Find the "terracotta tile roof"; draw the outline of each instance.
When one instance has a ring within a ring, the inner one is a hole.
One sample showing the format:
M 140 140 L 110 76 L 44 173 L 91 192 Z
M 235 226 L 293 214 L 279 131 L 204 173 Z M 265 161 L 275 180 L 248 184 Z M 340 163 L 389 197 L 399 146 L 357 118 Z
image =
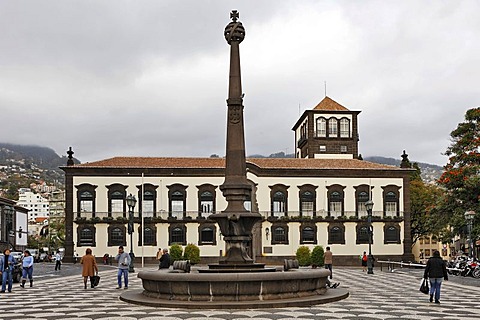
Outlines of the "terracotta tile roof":
M 154 157 L 116 157 L 108 159 L 72 166 L 76 168 L 202 168 L 206 169 L 211 168 L 225 168 L 225 158 L 194 158 Z M 398 167 L 385 165 L 354 159 L 307 159 L 285 158 L 247 158 L 247 163 L 266 169 L 356 169 L 379 170 L 402 170 Z
M 348 111 L 350 110 L 346 108 L 327 96 L 318 104 L 318 105 L 313 108 L 313 110 L 317 110 L 334 111 Z

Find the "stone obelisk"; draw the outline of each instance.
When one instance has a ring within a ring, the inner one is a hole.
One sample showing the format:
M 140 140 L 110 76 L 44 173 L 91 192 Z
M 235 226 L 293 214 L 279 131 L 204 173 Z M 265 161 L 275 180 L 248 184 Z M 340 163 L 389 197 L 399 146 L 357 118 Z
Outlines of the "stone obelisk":
M 227 265 L 252 264 L 253 260 L 247 253 L 246 247 L 252 238 L 252 229 L 255 223 L 261 220 L 261 216 L 257 213 L 250 212 L 245 209 L 244 204 L 251 192 L 251 185 L 247 182 L 246 171 L 245 142 L 244 136 L 243 99 L 240 65 L 239 44 L 244 40 L 245 30 L 242 23 L 238 21 L 239 15 L 237 11 L 233 10 L 230 15 L 232 21 L 226 27 L 224 33 L 226 41 L 231 46 L 230 53 L 229 89 L 227 103 L 228 110 L 227 117 L 226 160 L 225 180 L 220 188 L 228 203 L 225 211 L 209 216 L 218 223 L 226 243 L 226 255 L 220 259 L 220 264 Z

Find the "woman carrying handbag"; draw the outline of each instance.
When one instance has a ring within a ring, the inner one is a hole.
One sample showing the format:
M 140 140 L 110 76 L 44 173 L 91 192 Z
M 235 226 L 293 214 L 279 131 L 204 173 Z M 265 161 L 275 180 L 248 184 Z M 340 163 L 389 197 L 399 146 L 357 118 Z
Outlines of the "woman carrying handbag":
M 430 278 L 430 302 L 432 302 L 435 297 L 435 303 L 440 303 L 440 292 L 442 280 L 448 280 L 448 276 L 446 268 L 446 264 L 444 260 L 440 257 L 440 253 L 436 250 L 433 254 L 433 256 L 428 260 L 424 274 L 424 279 Z

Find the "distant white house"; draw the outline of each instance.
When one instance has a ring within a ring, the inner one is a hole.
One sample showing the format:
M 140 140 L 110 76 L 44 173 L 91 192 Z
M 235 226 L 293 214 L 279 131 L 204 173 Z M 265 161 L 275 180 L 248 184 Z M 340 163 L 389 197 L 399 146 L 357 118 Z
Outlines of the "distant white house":
M 36 218 L 48 218 L 50 210 L 49 207 L 49 201 L 45 198 L 40 195 L 33 192 L 28 188 L 20 188 L 19 191 L 19 199 L 17 203 L 20 206 L 25 208 L 29 210 L 28 215 L 28 221 L 35 221 Z

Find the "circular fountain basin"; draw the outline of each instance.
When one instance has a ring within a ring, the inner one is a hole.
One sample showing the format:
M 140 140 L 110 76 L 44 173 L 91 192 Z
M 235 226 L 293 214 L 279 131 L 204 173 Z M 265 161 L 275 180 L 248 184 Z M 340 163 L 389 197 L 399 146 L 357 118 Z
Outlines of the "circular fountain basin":
M 145 271 L 139 272 L 138 277 L 142 279 L 143 291 L 139 290 L 126 292 L 121 295 L 120 300 L 138 304 L 163 307 L 200 308 L 246 308 L 250 309 L 255 308 L 275 307 L 304 306 L 325 303 L 339 300 L 348 297 L 348 291 L 341 289 L 327 290 L 325 284 L 330 272 L 324 269 L 296 269 L 291 271 L 234 273 L 200 273 L 196 271 L 189 273 L 176 273 L 165 270 Z

